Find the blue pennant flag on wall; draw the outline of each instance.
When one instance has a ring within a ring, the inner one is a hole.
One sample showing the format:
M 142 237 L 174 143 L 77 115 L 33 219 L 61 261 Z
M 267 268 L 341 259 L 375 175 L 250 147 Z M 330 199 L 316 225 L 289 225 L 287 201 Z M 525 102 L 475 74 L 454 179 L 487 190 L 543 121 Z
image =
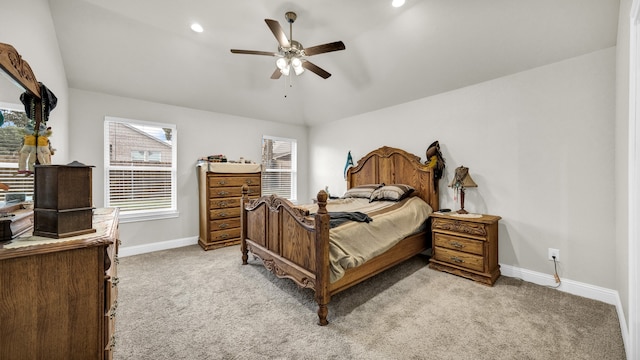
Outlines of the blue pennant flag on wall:
M 344 178 L 346 179 L 347 176 L 346 175 L 348 168 L 354 165 L 353 162 L 352 155 L 351 157 L 351 153 L 349 150 L 348 154 L 344 170 Z

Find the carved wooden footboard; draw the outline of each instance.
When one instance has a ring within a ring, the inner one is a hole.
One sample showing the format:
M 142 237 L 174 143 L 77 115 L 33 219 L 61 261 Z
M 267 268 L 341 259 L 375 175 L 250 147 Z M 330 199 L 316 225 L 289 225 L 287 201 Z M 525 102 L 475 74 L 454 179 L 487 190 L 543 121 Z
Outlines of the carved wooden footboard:
M 318 202 L 319 210 L 314 216 L 314 222 L 307 219 L 308 213 L 296 208 L 289 201 L 275 196 L 263 197 L 249 202 L 248 195 L 248 187 L 244 186 L 243 191 L 241 220 L 242 224 L 241 240 L 242 264 L 247 264 L 248 250 L 263 261 L 265 267 L 279 277 L 288 278 L 296 282 L 299 286 L 313 289 L 316 294 L 316 300 L 319 306 L 318 313 L 320 325 L 327 325 L 327 305 L 330 297 L 328 292 L 329 278 L 329 216 L 326 209 L 327 194 L 323 190 L 318 193 Z
M 327 325 L 328 304 L 332 296 L 427 249 L 431 244 L 430 230 L 409 236 L 384 253 L 355 268 L 348 269 L 342 278 L 334 283 L 330 283 L 329 242 L 329 224 L 330 218 L 326 208 L 328 194 L 322 190 L 317 194 L 318 211 L 311 219 L 304 210 L 297 208 L 289 201 L 275 196 L 267 196 L 249 201 L 246 185 L 243 189 L 241 220 L 241 248 L 243 264 L 247 264 L 249 251 L 263 261 L 265 267 L 279 277 L 289 278 L 302 287 L 313 289 L 318 306 L 319 325 Z M 438 193 L 433 179 L 433 169 L 420 162 L 420 158 L 402 150 L 388 147 L 383 147 L 371 152 L 357 162 L 357 166 L 349 169 L 347 175 L 348 188 L 359 185 L 379 183 L 394 184 L 408 184 L 414 187 L 416 195 L 421 197 L 435 210 L 439 210 Z

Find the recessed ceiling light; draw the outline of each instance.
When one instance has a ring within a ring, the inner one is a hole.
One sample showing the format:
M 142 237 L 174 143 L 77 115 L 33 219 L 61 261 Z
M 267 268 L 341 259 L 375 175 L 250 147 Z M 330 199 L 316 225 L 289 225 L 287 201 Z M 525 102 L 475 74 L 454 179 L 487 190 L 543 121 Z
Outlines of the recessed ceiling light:
M 197 23 L 193 23 L 191 26 L 191 30 L 198 33 L 202 33 L 204 29 L 203 28 L 200 24 Z
M 392 0 L 392 6 L 395 7 L 400 7 L 404 5 L 405 1 L 406 0 Z

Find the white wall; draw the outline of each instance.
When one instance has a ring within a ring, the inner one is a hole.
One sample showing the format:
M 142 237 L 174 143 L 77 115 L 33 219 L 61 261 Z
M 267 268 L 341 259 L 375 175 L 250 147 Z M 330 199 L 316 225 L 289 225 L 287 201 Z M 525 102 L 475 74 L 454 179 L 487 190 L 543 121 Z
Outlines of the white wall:
M 613 289 L 617 289 L 614 201 L 615 47 L 461 89 L 312 128 L 310 132 L 310 189 L 316 191 L 328 185 L 332 193 L 342 193 L 345 189 L 343 170 L 348 149 L 356 160 L 371 150 L 384 145 L 402 148 L 423 158 L 427 147 L 433 140 L 439 140 L 447 163 L 447 175 L 441 182 L 441 207 L 457 209 L 458 205 L 453 202 L 451 190 L 446 187 L 456 166 L 467 165 L 479 188 L 467 190 L 465 207 L 469 211 L 501 215 L 499 257 L 500 263 L 544 273 L 553 273 L 553 263 L 547 260 L 547 248 L 560 249 L 560 276 L 570 279 Z
M 47 0 L 21 0 L 19 1 L 1 1 L 0 34 L 0 42 L 7 43 L 15 47 L 25 61 L 29 63 L 37 80 L 43 83 L 58 97 L 57 107 L 51 112 L 48 124 L 53 129 L 52 146 L 58 150 L 52 160 L 55 163 L 68 163 L 68 109 L 69 103 L 66 76 Z M 23 106 L 17 97 L 14 103 Z M 6 81 L 3 77 L 0 81 Z
M 124 247 L 197 237 L 199 229 L 198 224 L 198 196 L 195 166 L 198 158 L 212 154 L 224 154 L 230 159 L 238 159 L 242 157 L 259 162 L 261 157 L 261 141 L 263 134 L 297 139 L 299 143 L 299 196 L 306 196 L 307 192 L 307 127 L 283 124 L 202 111 L 79 90 L 70 89 L 70 113 L 71 123 L 70 136 L 73 140 L 70 147 L 70 157 L 86 164 L 95 166 L 93 173 L 93 193 L 94 205 L 99 207 L 104 205 L 103 123 L 105 116 L 110 116 L 163 123 L 172 123 L 177 125 L 178 161 L 177 177 L 179 218 L 120 224 L 120 234 Z

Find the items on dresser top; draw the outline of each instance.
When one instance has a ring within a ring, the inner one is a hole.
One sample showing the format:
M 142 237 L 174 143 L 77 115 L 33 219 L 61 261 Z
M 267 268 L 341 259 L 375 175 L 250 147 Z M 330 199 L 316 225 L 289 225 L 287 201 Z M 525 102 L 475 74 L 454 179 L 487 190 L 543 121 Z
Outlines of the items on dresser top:
M 56 238 L 61 238 L 96 232 L 92 227 L 93 208 L 92 203 L 92 167 L 77 162 L 73 162 L 67 165 L 35 165 L 34 192 L 34 235 Z
M 501 217 L 492 215 L 474 214 L 441 213 L 438 212 L 431 214 L 432 228 L 433 252 L 430 262 L 430 268 L 451 273 L 457 275 L 468 278 L 487 285 L 493 285 L 500 275 L 500 267 L 498 263 L 498 223 Z
M 24 233 L 33 229 L 33 208 L 31 203 L 22 203 L 6 204 L 0 207 L 0 243 L 11 240 Z
M 199 189 L 199 205 L 200 219 L 199 244 L 205 251 L 225 246 L 234 245 L 240 243 L 240 199 L 242 195 L 242 186 L 246 184 L 249 189 L 249 196 L 254 199 L 261 196 L 261 164 L 218 163 L 202 162 L 197 165 Z

